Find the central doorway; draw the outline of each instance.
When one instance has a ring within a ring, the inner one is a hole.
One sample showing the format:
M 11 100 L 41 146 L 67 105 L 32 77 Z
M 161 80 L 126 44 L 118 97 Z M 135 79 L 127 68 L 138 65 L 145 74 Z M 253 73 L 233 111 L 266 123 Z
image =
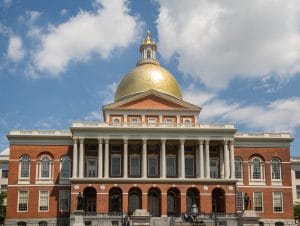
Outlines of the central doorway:
M 97 194 L 95 188 L 91 187 L 86 187 L 83 192 L 84 198 L 84 209 L 86 213 L 96 213 L 96 196 Z
M 148 211 L 152 217 L 160 217 L 161 213 L 160 214 L 161 198 L 161 193 L 159 189 L 157 188 L 150 188 L 148 192 Z

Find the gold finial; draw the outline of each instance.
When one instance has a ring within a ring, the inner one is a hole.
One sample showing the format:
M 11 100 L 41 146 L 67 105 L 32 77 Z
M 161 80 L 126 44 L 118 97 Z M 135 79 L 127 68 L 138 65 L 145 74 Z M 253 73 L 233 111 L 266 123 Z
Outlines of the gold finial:
M 150 44 L 154 43 L 150 36 L 150 31 L 148 30 L 146 34 L 146 37 L 144 41 L 145 44 Z

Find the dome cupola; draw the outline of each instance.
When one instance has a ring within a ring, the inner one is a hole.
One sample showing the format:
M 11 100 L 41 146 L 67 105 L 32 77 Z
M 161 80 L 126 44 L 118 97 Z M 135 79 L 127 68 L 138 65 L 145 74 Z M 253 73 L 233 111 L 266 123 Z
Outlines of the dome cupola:
M 126 75 L 124 77 L 119 84 L 115 94 L 115 102 L 129 97 L 139 93 L 144 92 L 150 90 L 155 90 L 160 92 L 174 97 L 181 100 L 182 98 L 181 90 L 176 80 L 173 75 L 160 65 L 156 58 L 156 53 L 157 47 L 150 35 L 150 32 L 148 31 L 145 38 L 140 47 L 141 59 L 137 63 L 135 68 Z

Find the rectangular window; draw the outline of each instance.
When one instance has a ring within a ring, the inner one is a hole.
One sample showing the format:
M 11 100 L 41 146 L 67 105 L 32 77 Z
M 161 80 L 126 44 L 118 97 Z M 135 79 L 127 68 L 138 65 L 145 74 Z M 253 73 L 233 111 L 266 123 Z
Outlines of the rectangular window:
M 158 157 L 156 156 L 152 156 L 148 157 L 148 176 L 151 177 L 157 177 L 158 175 Z
M 23 178 L 29 178 L 29 171 L 30 165 L 29 161 L 22 161 L 21 159 L 20 166 L 20 177 Z
M 243 211 L 244 207 L 243 192 L 237 192 L 236 195 L 236 207 L 237 211 Z
M 2 170 L 2 178 L 8 178 L 8 170 Z
M 262 192 L 255 192 L 253 193 L 254 197 L 254 210 L 257 211 L 262 212 L 263 210 L 263 201 Z
M 210 177 L 213 178 L 219 178 L 219 163 L 217 159 L 210 159 Z
M 241 164 L 243 164 L 241 160 L 240 159 L 236 159 L 235 162 L 235 178 L 237 179 L 241 179 L 243 178 L 243 174 L 242 169 L 243 165 Z
M 19 191 L 18 194 L 18 211 L 21 212 L 27 212 L 28 210 L 28 191 Z
M 185 176 L 189 177 L 193 177 L 194 175 L 194 157 L 192 156 L 185 156 Z
M 140 175 L 140 156 L 138 155 L 130 155 L 130 176 L 139 177 Z
M 273 192 L 273 211 L 276 212 L 283 212 L 283 205 L 282 192 Z
M 121 156 L 119 155 L 112 155 L 111 158 L 111 176 L 115 176 L 115 177 L 119 176 L 120 178 L 121 174 Z
M 173 118 L 166 118 L 165 121 L 166 125 L 173 125 Z
M 297 199 L 300 199 L 300 185 L 296 185 L 296 193 Z
M 296 179 L 300 179 L 300 171 L 295 171 L 295 175 Z
M 7 185 L 6 184 L 2 184 L 1 187 L 2 192 L 4 189 L 4 191 L 7 190 Z
M 60 190 L 59 193 L 59 211 L 69 211 L 69 205 L 70 201 L 69 200 L 70 194 L 69 190 Z
M 86 170 L 86 176 L 89 177 L 97 177 L 97 161 L 98 160 L 89 158 L 88 160 L 87 158 L 86 165 L 87 163 Z
M 136 117 L 131 117 L 130 119 L 130 123 L 133 124 L 138 124 L 138 118 Z
M 49 192 L 47 191 L 39 191 L 39 211 L 48 211 L 49 201 Z
M 176 175 L 176 157 L 174 156 L 168 156 L 166 157 L 167 167 L 167 177 L 175 177 Z

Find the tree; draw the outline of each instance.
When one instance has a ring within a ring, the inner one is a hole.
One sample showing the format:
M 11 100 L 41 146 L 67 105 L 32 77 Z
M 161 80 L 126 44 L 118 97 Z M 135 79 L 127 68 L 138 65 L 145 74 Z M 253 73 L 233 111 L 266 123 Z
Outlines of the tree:
M 1 192 L 0 195 L 0 224 L 4 224 L 5 219 L 6 215 L 6 206 L 4 205 L 4 201 L 6 198 L 6 192 Z

